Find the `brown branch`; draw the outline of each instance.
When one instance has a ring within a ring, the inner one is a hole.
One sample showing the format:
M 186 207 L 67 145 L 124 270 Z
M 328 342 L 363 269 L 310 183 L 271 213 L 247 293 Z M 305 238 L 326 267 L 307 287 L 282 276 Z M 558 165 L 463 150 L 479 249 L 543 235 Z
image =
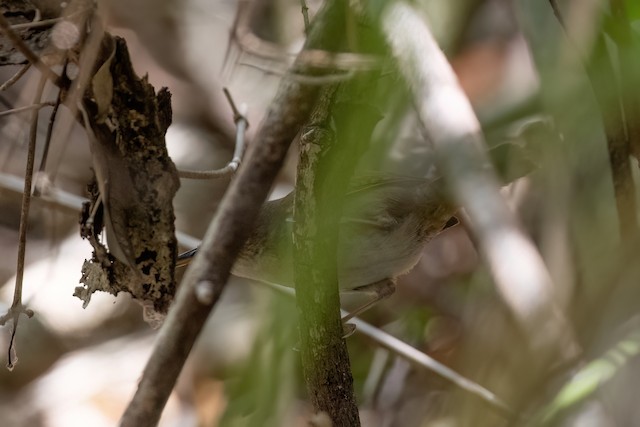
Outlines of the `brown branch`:
M 229 276 L 232 265 L 246 239 L 272 183 L 284 160 L 288 147 L 307 117 L 316 100 L 318 88 L 314 86 L 304 86 L 285 78 L 258 131 L 256 139 L 248 151 L 247 158 L 222 200 L 195 259 L 186 273 L 175 299 L 174 304 L 159 334 L 157 345 L 146 366 L 138 388 L 120 422 L 120 426 L 155 426 L 160 418 L 161 413 L 189 353 L 210 312 L 218 300 Z M 330 40 L 334 36 L 333 17 L 343 3 L 330 0 L 318 14 L 305 47 L 330 47 Z M 207 300 L 197 299 L 196 288 L 210 289 Z M 294 64 L 294 72 L 303 72 L 305 67 Z
M 418 11 L 405 2 L 389 3 L 381 14 L 382 26 L 401 73 L 410 86 L 424 131 L 433 143 L 440 168 L 455 197 L 471 218 L 471 225 L 481 250 L 490 268 L 497 288 L 528 337 L 532 346 L 548 355 L 561 347 L 566 350 L 573 342 L 571 331 L 564 317 L 554 306 L 551 279 L 542 259 L 532 243 L 519 228 L 513 216 L 499 192 L 499 187 L 494 173 L 484 166 L 488 164 L 484 141 L 479 124 L 468 99 L 460 88 L 453 70 Z
M 332 119 L 331 114 L 335 107 L 337 86 L 331 86 L 323 91 L 323 95 L 315 110 L 310 125 L 303 130 L 300 140 L 300 150 L 294 206 L 294 273 L 296 296 L 300 326 L 302 367 L 310 398 L 316 412 L 328 414 L 333 426 L 360 426 L 358 409 L 353 390 L 353 382 L 348 353 L 341 321 L 337 262 L 338 244 L 338 228 L 344 203 L 345 190 L 357 162 L 358 155 L 349 145 L 357 146 L 359 141 L 338 140 L 339 135 L 331 127 Z
M 305 32 L 305 34 L 307 34 L 309 30 L 309 15 L 308 13 L 309 9 L 307 5 L 305 0 L 300 0 L 301 6 L 301 12 L 303 16 Z

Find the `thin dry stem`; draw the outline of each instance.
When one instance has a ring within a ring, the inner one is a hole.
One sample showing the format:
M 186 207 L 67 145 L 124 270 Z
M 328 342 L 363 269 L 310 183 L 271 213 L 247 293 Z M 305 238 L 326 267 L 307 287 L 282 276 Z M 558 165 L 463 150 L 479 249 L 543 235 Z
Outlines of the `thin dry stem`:
M 307 49 L 295 55 L 296 63 L 308 67 L 321 68 L 329 70 L 364 71 L 379 69 L 383 60 L 381 56 L 360 53 L 340 52 L 332 52 L 321 49 Z M 264 40 L 256 36 L 251 30 L 249 24 L 250 6 L 243 2 L 241 7 L 239 7 L 234 24 L 231 31 L 231 42 L 236 42 L 242 51 L 256 57 L 279 62 L 289 63 L 294 55 L 284 51 L 281 46 Z M 230 49 L 227 50 L 227 57 Z
M 355 74 L 354 70 L 349 70 L 344 72 L 330 75 L 322 76 L 291 75 L 288 75 L 288 78 L 292 79 L 304 84 L 311 85 L 322 85 L 335 84 L 347 81 L 352 78 Z M 262 65 L 256 65 L 245 62 L 239 62 L 238 65 L 256 69 L 266 74 L 280 76 L 286 75 L 286 71 L 282 71 L 274 68 L 269 68 Z
M 86 41 L 83 46 L 78 65 L 79 69 L 79 74 L 74 80 L 66 96 L 65 105 L 69 111 L 69 117 L 76 117 L 78 110 L 78 104 L 86 91 L 92 77 L 91 72 L 96 61 L 99 49 L 104 36 L 104 24 L 101 18 L 100 11 L 98 8 L 91 18 L 91 31 L 88 35 Z M 68 142 L 72 129 L 75 124 L 75 120 L 68 120 L 61 123 L 56 127 L 56 131 L 52 138 L 52 144 L 56 145 L 65 146 Z M 54 182 L 62 157 L 58 157 L 57 161 L 54 165 L 51 175 L 51 180 Z
M 89 9 L 81 9 L 62 17 L 54 18 L 42 20 L 35 20 L 29 23 L 14 24 L 10 26 L 14 30 L 18 30 L 38 28 L 43 27 L 50 26 L 77 16 L 87 12 Z
M 0 325 L 4 325 L 7 320 L 12 320 L 12 328 L 11 337 L 8 348 L 7 365 L 8 370 L 12 370 L 18 358 L 14 358 L 15 351 L 14 346 L 14 340 L 18 325 L 20 315 L 25 314 L 29 317 L 33 316 L 33 312 L 22 305 L 22 298 L 23 280 L 25 264 L 26 242 L 26 238 L 31 197 L 31 192 L 35 158 L 35 148 L 37 137 L 37 129 L 39 108 L 32 111 L 29 138 L 29 142 L 23 194 L 22 199 L 19 234 L 18 252 L 16 274 L 16 280 L 12 305 L 6 314 L 0 318 Z M 47 79 L 43 74 L 40 80 L 35 96 L 34 103 L 38 103 L 42 97 Z
M 21 107 L 14 108 L 9 110 L 7 110 L 0 112 L 0 117 L 8 116 L 8 115 L 20 113 L 27 111 L 34 110 L 39 110 L 44 107 L 51 106 L 55 106 L 55 102 L 50 101 L 44 102 Z
M 52 111 L 49 118 L 43 151 L 40 163 L 38 170 L 38 174 L 44 174 L 47 162 L 49 150 L 51 144 L 51 140 L 53 132 L 53 128 L 56 120 L 57 115 L 62 99 L 63 91 L 58 91 L 57 97 L 54 103 Z M 38 180 L 36 183 L 36 187 L 34 191 L 34 196 L 39 197 L 41 196 L 42 190 L 40 187 Z M 63 69 L 63 75 L 65 71 L 67 66 L 67 62 L 66 60 Z
M 232 109 L 234 116 L 234 121 L 236 125 L 236 134 L 235 147 L 232 159 L 225 167 L 214 170 L 179 170 L 178 173 L 181 178 L 203 180 L 214 179 L 231 176 L 235 173 L 240 165 L 245 146 L 245 134 L 249 124 L 246 116 L 247 112 L 246 105 L 242 104 L 239 110 L 236 106 L 227 88 L 224 88 L 224 93 Z
M 307 34 L 309 29 L 309 17 L 308 13 L 309 9 L 307 5 L 305 0 L 300 0 L 301 8 L 301 12 L 303 16 L 305 32 L 305 34 Z
M 17 71 L 17 72 L 4 83 L 0 86 L 0 92 L 8 89 L 14 85 L 29 69 L 31 65 L 32 64 L 28 63 L 24 65 Z

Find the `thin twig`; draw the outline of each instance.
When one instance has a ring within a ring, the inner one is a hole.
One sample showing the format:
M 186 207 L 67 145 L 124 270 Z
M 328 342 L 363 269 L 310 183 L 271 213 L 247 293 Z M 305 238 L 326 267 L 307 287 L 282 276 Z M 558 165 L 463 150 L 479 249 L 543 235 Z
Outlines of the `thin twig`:
M 54 207 L 76 215 L 82 208 L 82 204 L 89 201 L 89 200 L 71 193 L 52 187 L 50 191 L 40 197 L 37 201 L 49 204 Z M 9 174 L 0 173 L 0 189 L 22 194 L 25 184 L 24 180 Z
M 355 333 L 362 335 L 396 355 L 427 371 L 432 372 L 478 398 L 501 413 L 510 417 L 516 416 L 515 412 L 498 396 L 483 386 L 460 374 L 421 351 L 392 335 L 354 316 L 350 321 L 356 326 Z M 295 289 L 265 282 L 268 287 L 291 298 L 295 298 Z M 347 316 L 349 312 L 341 309 L 342 316 Z
M 58 111 L 62 101 L 63 91 L 59 90 L 51 113 L 49 118 L 42 156 L 41 158 L 37 176 L 44 176 L 50 146 L 52 134 Z M 36 185 L 34 191 L 34 197 L 39 197 L 43 194 L 42 182 L 41 180 L 36 180 Z M 68 62 L 68 58 L 64 64 L 62 74 L 65 75 Z
M 508 417 L 514 417 L 515 413 L 507 404 L 494 393 L 481 385 L 463 376 L 424 353 L 395 337 L 378 328 L 371 325 L 356 317 L 350 321 L 357 327 L 355 331 L 369 338 L 377 344 L 400 356 L 414 364 L 436 374 L 446 380 L 454 384 L 461 389 L 479 398 L 484 402 Z M 343 310 L 343 316 L 349 313 Z
M 300 0 L 301 7 L 301 11 L 303 16 L 304 24 L 305 34 L 308 34 L 309 28 L 309 18 L 308 11 L 309 9 L 307 5 L 305 0 Z
M 355 71 L 351 70 L 347 71 L 323 76 L 293 75 L 288 75 L 288 78 L 295 80 L 303 84 L 312 85 L 312 84 L 319 85 L 335 84 L 349 80 L 355 75 Z M 257 65 L 246 62 L 239 62 L 238 65 L 259 70 L 263 73 L 282 77 L 282 76 L 286 75 L 286 71 L 282 71 L 272 68 L 268 68 L 262 65 Z
M 69 112 L 69 116 L 73 118 L 77 116 L 78 110 L 78 101 L 82 99 L 87 88 L 91 80 L 93 67 L 96 61 L 105 30 L 99 6 L 104 2 L 98 2 L 98 8 L 94 12 L 92 16 L 86 18 L 91 21 L 89 26 L 91 30 L 88 34 L 81 53 L 78 66 L 79 70 L 79 74 L 74 80 L 66 96 L 65 105 Z M 64 121 L 56 127 L 56 131 L 52 139 L 52 144 L 56 145 L 58 142 L 63 147 L 52 169 L 51 180 L 54 181 L 65 151 L 73 127 L 76 123 L 74 119 Z M 84 25 L 80 28 L 88 27 Z
M 8 89 L 12 86 L 28 71 L 32 64 L 28 63 L 24 65 L 16 72 L 16 73 L 1 85 L 0 86 L 0 92 Z
M 236 122 L 243 119 L 246 121 L 244 114 L 240 113 L 240 112 L 235 103 L 228 89 L 229 88 L 224 87 L 223 92 L 226 98 L 229 103 L 231 108 L 234 115 L 234 122 Z
M 0 14 L 0 31 L 2 31 L 13 44 L 15 48 L 19 50 L 31 64 L 35 66 L 41 73 L 57 86 L 61 87 L 62 83 L 61 78 L 54 72 L 33 52 L 13 29 L 9 21 L 4 16 Z
M 51 106 L 55 106 L 55 102 L 49 101 L 48 102 L 44 102 L 21 107 L 14 108 L 9 110 L 1 111 L 0 113 L 0 117 L 8 116 L 8 115 L 20 113 L 27 111 L 34 110 L 34 109 L 39 110 L 44 107 Z
M 81 9 L 63 17 L 60 17 L 43 20 L 34 20 L 34 22 L 15 24 L 11 25 L 12 30 L 20 30 L 37 28 L 42 27 L 50 26 L 63 21 L 67 20 L 83 13 L 85 13 L 90 9 Z
M 381 56 L 360 53 L 338 52 L 332 52 L 316 49 L 300 52 L 296 57 L 296 61 L 299 61 L 309 67 L 314 67 L 332 70 L 343 70 L 366 71 L 374 70 L 379 68 L 385 59 Z M 247 32 L 238 36 L 238 43 L 243 51 L 257 57 L 270 60 L 281 61 L 290 61 L 293 55 L 283 52 L 278 46 L 260 39 L 251 32 Z
M 249 23 L 250 7 L 241 2 L 242 7 L 239 6 L 238 11 L 231 30 L 230 43 L 225 58 L 225 62 L 230 50 L 231 42 L 235 41 L 242 51 L 256 57 L 280 62 L 284 61 L 288 63 L 295 56 L 296 63 L 309 67 L 329 69 L 333 71 L 337 70 L 364 71 L 379 69 L 384 58 L 382 56 L 359 53 L 343 52 L 333 52 L 321 49 L 306 49 L 296 54 L 285 53 L 279 45 L 264 40 L 258 37 L 251 31 Z
M 17 356 L 14 360 L 14 340 L 18 325 L 20 315 L 25 314 L 29 317 L 33 316 L 33 311 L 23 306 L 22 301 L 23 278 L 24 274 L 26 245 L 26 238 L 31 197 L 33 175 L 35 159 L 35 148 L 37 137 L 38 116 L 39 110 L 37 109 L 32 112 L 27 160 L 25 171 L 25 177 L 20 219 L 18 251 L 16 275 L 16 280 L 12 305 L 6 314 L 0 318 L 0 325 L 4 325 L 9 320 L 13 320 L 11 336 L 8 348 L 7 367 L 11 371 L 17 362 Z M 47 79 L 43 74 L 40 79 L 34 99 L 34 103 L 38 103 L 42 97 Z
M 20 30 L 30 29 L 44 27 L 53 25 L 63 20 L 65 18 L 59 17 L 58 18 L 54 18 L 43 20 L 35 20 L 32 22 L 23 23 L 19 24 L 15 24 L 11 25 L 11 29 L 15 31 Z
M 239 110 L 236 106 L 227 88 L 223 88 L 225 95 L 231 106 L 234 116 L 234 121 L 236 125 L 236 136 L 235 147 L 232 159 L 226 166 L 220 169 L 212 170 L 187 170 L 181 169 L 178 172 L 180 178 L 204 180 L 211 179 L 215 179 L 229 176 L 235 173 L 240 165 L 245 145 L 245 133 L 249 125 L 246 117 L 247 111 L 246 105 L 241 105 Z

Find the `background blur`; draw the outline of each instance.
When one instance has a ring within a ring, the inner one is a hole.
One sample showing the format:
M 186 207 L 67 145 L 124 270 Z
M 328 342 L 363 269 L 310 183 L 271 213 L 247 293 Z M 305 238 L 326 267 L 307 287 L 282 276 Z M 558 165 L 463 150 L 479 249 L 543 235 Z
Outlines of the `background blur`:
M 632 0 L 558 1 L 567 30 L 563 31 L 549 3 L 520 0 L 422 0 L 418 2 L 479 116 L 489 146 L 506 142 L 533 147 L 537 170 L 502 190 L 537 245 L 552 275 L 557 305 L 572 322 L 581 348 L 578 360 L 560 361 L 542 374 L 531 368 L 536 363 L 462 225 L 446 230 L 429 243 L 417 268 L 399 280 L 397 293 L 366 314 L 365 319 L 489 389 L 526 417 L 510 425 L 543 424 L 537 416 L 545 412 L 547 425 L 604 426 L 638 426 L 637 398 L 639 329 L 640 267 L 636 237 L 620 235 L 602 116 L 613 106 L 598 104 L 585 69 L 606 60 L 614 64 L 613 74 L 597 79 L 600 91 L 618 91 L 637 101 L 640 75 L 624 68 L 639 57 L 640 7 Z M 115 426 L 135 388 L 157 333 L 142 321 L 142 309 L 125 295 L 95 295 L 86 310 L 73 294 L 83 261 L 91 256 L 91 246 L 79 237 L 77 212 L 35 199 L 30 214 L 24 301 L 37 315 L 21 321 L 16 337 L 19 363 L 12 372 L 0 368 L 0 424 L 8 427 Z M 172 93 L 173 123 L 167 134 L 168 151 L 179 168 L 201 169 L 223 167 L 233 153 L 234 123 L 221 87 L 228 87 L 236 103 L 249 106 L 250 140 L 285 70 L 304 40 L 304 25 L 298 0 L 214 0 L 107 0 L 109 31 L 126 38 L 135 69 L 157 88 L 167 86 Z M 198 342 L 165 411 L 160 426 L 304 426 L 310 414 L 300 373 L 294 301 L 265 286 L 233 278 Z M 363 426 L 482 426 L 509 425 L 508 419 L 431 372 L 356 334 L 348 339 Z M 0 117 L 0 311 L 4 312 L 12 302 L 28 124 L 28 113 Z M 55 188 L 83 198 L 93 172 L 85 132 L 78 126 L 67 141 L 51 147 L 46 171 Z M 178 231 L 201 239 L 229 179 L 211 181 L 184 180 L 174 202 Z M 391 112 L 400 130 L 382 160 L 414 170 L 427 170 L 433 161 L 412 142 L 421 137 L 416 119 L 407 101 Z M 3 109 L 30 104 L 39 75 L 31 69 L 14 87 L 0 94 Z M 631 36 L 630 49 L 622 50 L 611 35 L 617 32 L 609 4 L 623 4 Z M 257 46 L 230 38 L 238 7 L 248 13 L 247 28 Z M 296 155 L 294 151 L 273 192 L 276 197 L 292 189 Z M 9 327 L 0 329 L 0 351 L 8 347 Z M 18 67 L 0 67 L 0 83 L 14 74 Z M 38 125 L 44 139 L 49 118 L 43 112 Z M 308 2 L 312 16 L 320 1 Z M 596 49 L 600 37 L 604 37 L 605 51 Z M 49 98 L 54 99 L 57 91 L 49 87 Z

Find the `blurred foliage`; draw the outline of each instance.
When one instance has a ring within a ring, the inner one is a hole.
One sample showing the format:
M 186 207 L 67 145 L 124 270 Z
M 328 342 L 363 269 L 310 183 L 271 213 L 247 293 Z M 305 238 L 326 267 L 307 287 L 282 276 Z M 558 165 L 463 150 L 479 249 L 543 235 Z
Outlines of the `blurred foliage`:
M 503 302 L 463 226 L 444 231 L 427 246 L 419 266 L 399 280 L 398 293 L 363 316 L 366 320 L 398 337 L 495 393 L 512 407 L 516 415 L 509 418 L 423 368 L 410 363 L 357 334 L 348 339 L 356 392 L 360 401 L 363 426 L 492 426 L 525 425 L 570 426 L 596 403 L 600 414 L 593 415 L 592 426 L 636 425 L 640 415 L 635 393 L 640 376 L 638 357 L 640 342 L 635 322 L 640 304 L 639 236 L 621 231 L 608 144 L 612 128 L 627 141 L 632 155 L 640 151 L 632 129 L 640 129 L 640 117 L 633 107 L 640 97 L 640 1 L 571 0 L 557 1 L 566 28 L 561 27 L 549 1 L 509 0 L 417 0 L 472 101 L 490 148 L 505 144 L 528 148 L 529 158 L 508 150 L 494 166 L 508 172 L 527 162 L 535 162 L 535 171 L 504 190 L 522 225 L 540 250 L 555 284 L 556 307 L 571 319 L 581 349 L 571 358 L 544 361 L 534 353 Z M 293 301 L 276 293 L 264 300 L 264 293 L 239 296 L 252 331 L 238 339 L 247 345 L 239 350 L 230 341 L 214 347 L 219 354 L 196 360 L 197 372 L 222 383 L 225 404 L 214 417 L 221 426 L 264 426 L 305 425 L 309 412 L 299 362 L 297 321 Z M 414 112 L 411 91 L 388 62 L 379 73 L 361 73 L 350 91 L 342 93 L 330 124 L 368 148 L 357 164 L 358 172 L 376 170 L 418 176 L 436 175 L 434 159 Z M 31 402 L 40 383 L 36 375 L 56 368 L 55 361 L 64 353 L 95 344 L 101 324 L 71 337 L 52 328 L 37 340 L 55 350 L 56 358 L 39 358 L 40 365 L 23 370 L 24 378 L 2 379 L 0 386 L 0 419 L 18 408 L 15 401 Z M 291 0 L 272 2 L 255 0 L 248 30 L 284 49 L 299 45 L 302 33 L 299 1 Z M 268 99 L 279 75 L 264 59 L 251 67 L 231 56 L 232 92 Z M 360 33 L 345 29 L 344 51 L 377 54 L 386 50 L 372 23 L 355 17 L 346 24 L 365 27 Z M 15 120 L 0 129 L 3 139 L 13 144 L 0 144 L 2 172 L 18 173 L 21 134 L 12 130 L 25 124 Z M 135 30 L 142 40 L 182 40 L 173 27 L 145 33 L 155 21 L 141 16 Z M 172 82 L 178 105 L 195 109 L 195 98 L 206 98 L 197 81 L 179 98 L 184 76 Z M 181 52 L 180 64 L 188 73 L 187 58 L 200 56 L 185 48 L 150 50 L 158 64 L 169 63 Z M 212 129 L 225 128 L 203 110 L 175 112 Z M 204 44 L 222 63 L 225 40 L 201 36 L 187 40 Z M 179 6 L 202 19 L 220 4 L 189 1 Z M 215 341 L 220 331 L 238 335 L 238 330 L 214 317 L 212 330 L 201 337 L 204 342 Z M 159 1 L 152 10 L 179 27 L 178 12 Z M 194 192 L 177 212 L 208 201 L 208 192 Z M 24 86 L 16 93 L 2 94 L 3 104 L 18 105 Z M 189 219 L 196 229 L 204 229 L 209 219 L 198 213 Z M 636 196 L 639 176 L 637 158 L 629 162 Z M 195 63 L 209 79 L 215 79 L 218 69 L 206 69 L 204 63 Z M 616 15 L 610 11 L 613 4 L 624 5 L 625 15 Z M 128 313 L 124 329 L 140 328 Z M 88 156 L 81 161 L 73 158 L 68 168 L 89 164 Z M 379 119 L 369 142 L 360 138 Z M 18 335 L 23 348 L 41 349 Z M 207 158 L 211 152 L 193 150 L 193 157 Z M 48 325 L 56 315 L 42 313 L 43 324 Z M 7 243 L 3 254 L 13 255 L 14 246 Z M 22 358 L 25 368 L 37 352 Z M 195 375 L 188 379 L 196 384 L 203 379 Z M 184 25 L 190 32 L 204 26 Z M 18 334 L 37 334 L 26 327 Z M 321 2 L 309 2 L 312 13 Z M 230 362 L 221 354 L 233 354 Z M 371 8 L 384 2 L 371 1 Z M 48 248 L 37 253 L 46 257 Z

